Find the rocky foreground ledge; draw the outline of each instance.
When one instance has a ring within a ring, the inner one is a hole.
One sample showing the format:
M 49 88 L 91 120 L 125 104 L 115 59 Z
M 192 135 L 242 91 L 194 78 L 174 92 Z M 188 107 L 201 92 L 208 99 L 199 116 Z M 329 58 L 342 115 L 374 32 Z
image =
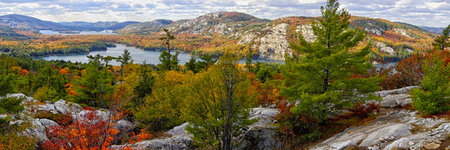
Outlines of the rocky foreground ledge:
M 412 149 L 416 150 L 423 149 L 450 149 L 449 145 L 450 137 L 450 122 L 448 119 L 435 117 L 431 118 L 424 118 L 420 117 L 417 111 L 404 109 L 402 107 L 412 104 L 409 93 L 410 90 L 418 87 L 407 87 L 405 88 L 378 92 L 376 93 L 382 97 L 382 101 L 379 104 L 381 108 L 381 113 L 376 119 L 362 126 L 351 127 L 309 148 L 315 150 L 330 150 L 353 149 L 385 150 L 400 149 Z
M 41 102 L 25 95 L 21 93 L 16 94 L 9 94 L 5 97 L 24 98 L 24 99 L 20 104 L 24 106 L 24 110 L 19 114 L 22 120 L 17 120 L 10 123 L 13 124 L 19 124 L 23 122 L 28 121 L 31 123 L 31 127 L 25 130 L 25 135 L 32 136 L 38 139 L 38 142 L 42 142 L 48 140 L 46 132 L 51 126 L 59 126 L 59 124 L 52 120 L 44 118 L 32 118 L 38 113 L 42 113 L 42 112 L 54 114 L 59 114 L 71 116 L 73 120 L 81 119 L 83 115 L 87 113 L 81 106 L 75 103 L 69 102 L 64 100 L 60 100 L 53 103 L 47 102 Z M 130 122 L 126 120 L 118 120 L 115 124 L 114 128 L 115 128 L 122 132 L 126 132 L 134 128 L 136 126 Z M 111 112 L 107 110 L 95 110 L 95 114 L 99 116 L 104 120 L 110 119 Z
M 404 109 L 403 107 L 410 105 L 411 101 L 409 93 L 410 90 L 418 87 L 406 87 L 401 89 L 381 91 L 375 93 L 382 97 L 382 101 L 378 102 L 382 110 L 375 120 L 360 126 L 350 127 L 342 132 L 309 147 L 309 149 L 320 150 L 351 149 L 387 150 L 396 149 L 450 149 L 449 145 L 450 141 L 450 120 L 443 118 L 421 118 L 417 111 Z M 257 122 L 245 129 L 245 134 L 238 137 L 239 142 L 236 149 L 283 149 L 283 145 L 277 136 L 276 131 L 275 121 L 273 117 L 280 113 L 276 108 L 253 108 L 251 112 L 252 119 L 259 119 Z M 61 114 L 70 115 L 75 119 L 86 112 L 77 104 L 61 100 L 54 103 L 44 102 L 40 102 L 32 98 L 19 93 L 20 94 L 9 94 L 8 97 L 26 97 L 22 104 L 26 107 L 21 115 L 31 121 L 33 127 L 28 129 L 26 134 L 38 138 L 41 142 L 47 139 L 45 132 L 50 126 L 59 125 L 55 122 L 48 119 L 41 119 L 28 117 L 41 111 L 45 111 L 55 114 Z M 129 145 L 133 149 L 162 149 L 181 150 L 194 148 L 193 145 L 192 136 L 184 129 L 188 124 L 187 122 L 164 133 L 165 136 L 155 139 L 142 141 L 134 144 L 115 145 L 111 148 L 120 149 Z M 126 120 L 121 120 L 116 123 L 116 128 L 123 132 L 133 129 L 136 125 Z M 97 110 L 96 113 L 103 117 L 108 117 L 110 112 L 103 110 Z

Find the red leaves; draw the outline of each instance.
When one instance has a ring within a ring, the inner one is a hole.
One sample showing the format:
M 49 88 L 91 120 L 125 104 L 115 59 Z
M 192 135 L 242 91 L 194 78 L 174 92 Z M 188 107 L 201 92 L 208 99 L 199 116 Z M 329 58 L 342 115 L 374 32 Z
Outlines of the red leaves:
M 450 52 L 446 51 L 431 51 L 431 52 L 423 54 L 415 54 L 399 62 L 398 63 L 395 67 L 396 73 L 393 74 L 385 77 L 387 78 L 385 80 L 382 84 L 383 89 L 393 89 L 414 85 L 418 85 L 421 83 L 423 75 L 423 71 L 422 66 L 423 62 L 429 59 L 434 57 L 438 57 L 445 60 L 445 61 L 447 65 L 450 61 Z
M 105 120 L 94 111 L 88 109 L 87 113 L 76 120 L 72 124 L 65 126 L 55 126 L 51 127 L 47 132 L 48 140 L 42 143 L 42 148 L 52 150 L 67 149 L 109 149 L 115 136 L 120 132 L 112 127 L 113 120 Z

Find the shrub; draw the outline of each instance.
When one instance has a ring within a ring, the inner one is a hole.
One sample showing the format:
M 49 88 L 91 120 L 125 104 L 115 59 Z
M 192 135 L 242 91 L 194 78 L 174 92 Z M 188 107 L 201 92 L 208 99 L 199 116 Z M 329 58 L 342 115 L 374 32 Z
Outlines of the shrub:
M 0 114 L 5 113 L 10 114 L 4 118 L 0 118 L 0 149 L 14 149 L 33 150 L 37 142 L 36 138 L 24 136 L 18 133 L 25 131 L 26 127 L 29 127 L 27 123 L 15 124 L 11 124 L 12 119 L 11 114 L 15 119 L 19 116 L 17 114 L 25 108 L 19 104 L 22 102 L 23 98 L 2 98 L 0 101 Z
M 47 87 L 48 86 L 44 86 L 39 88 L 38 88 L 34 94 L 33 97 L 38 100 L 43 101 L 51 101 L 56 97 L 57 93 L 56 91 L 52 89 Z
M 450 58 L 450 51 L 432 51 L 424 54 L 415 54 L 410 57 L 399 62 L 396 66 L 391 68 L 393 75 L 385 74 L 380 74 L 386 76 L 385 81 L 381 85 L 384 90 L 390 89 L 394 89 L 401 88 L 407 86 L 419 85 L 422 81 L 424 75 L 423 66 L 423 61 L 433 59 L 433 57 L 438 57 L 443 60 Z
M 118 117 L 114 116 L 110 118 L 103 118 L 94 111 L 88 109 L 88 112 L 80 118 L 69 125 L 65 126 L 51 126 L 47 132 L 47 136 L 50 140 L 47 140 L 42 143 L 42 147 L 49 150 L 70 149 L 110 149 L 116 136 L 119 132 L 118 130 L 113 128 L 113 123 Z
M 427 61 L 423 64 L 424 74 L 425 74 L 422 83 L 420 84 L 424 89 L 414 89 L 411 96 L 413 101 L 412 105 L 415 109 L 420 111 L 424 115 L 443 113 L 450 109 L 449 101 L 450 103 L 450 67 L 446 65 L 444 59 L 437 57 L 433 57 L 432 59 Z

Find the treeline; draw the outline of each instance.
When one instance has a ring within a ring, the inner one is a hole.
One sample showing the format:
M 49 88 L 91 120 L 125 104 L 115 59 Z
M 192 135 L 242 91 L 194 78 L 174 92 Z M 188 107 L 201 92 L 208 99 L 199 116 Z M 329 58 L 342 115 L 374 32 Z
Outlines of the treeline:
M 1 45 L 0 47 L 0 51 L 5 53 L 11 56 L 18 57 L 35 57 L 53 55 L 58 55 L 79 54 L 86 54 L 93 51 L 106 51 L 108 47 L 115 47 L 115 44 L 105 42 L 101 41 L 96 41 L 98 42 L 94 42 L 86 44 L 69 44 L 56 48 L 52 48 L 46 47 L 39 49 L 37 49 L 34 47 L 26 45 Z

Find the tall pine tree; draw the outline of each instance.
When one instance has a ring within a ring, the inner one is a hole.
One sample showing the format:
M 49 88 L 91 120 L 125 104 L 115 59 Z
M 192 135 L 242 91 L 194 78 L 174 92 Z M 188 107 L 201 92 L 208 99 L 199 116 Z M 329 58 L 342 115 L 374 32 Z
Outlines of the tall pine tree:
M 286 57 L 286 67 L 282 70 L 282 74 L 286 77 L 285 85 L 281 92 L 285 96 L 290 100 L 294 101 L 298 104 L 290 110 L 296 114 L 301 114 L 315 118 L 318 122 L 323 124 L 327 119 L 335 114 L 338 110 L 347 108 L 365 100 L 375 98 L 371 93 L 379 89 L 376 78 L 360 78 L 359 75 L 367 73 L 368 69 L 372 67 L 367 56 L 370 52 L 369 45 L 356 52 L 349 52 L 349 48 L 354 47 L 365 37 L 365 33 L 358 29 L 349 29 L 349 23 L 350 15 L 345 9 L 339 10 L 339 3 L 335 0 L 328 0 L 326 6 L 321 8 L 322 17 L 312 24 L 313 33 L 317 35 L 317 39 L 312 43 L 308 43 L 300 33 L 299 36 L 299 44 L 291 43 L 291 47 L 295 52 L 301 54 L 296 58 L 292 58 Z M 361 94 L 368 94 L 362 97 Z
M 449 37 L 450 29 L 450 23 L 443 31 L 442 35 L 436 37 L 434 42 L 433 45 L 434 45 L 436 49 L 440 50 L 444 50 L 446 47 L 450 47 L 450 39 L 449 41 L 450 35 Z
M 170 46 L 170 41 L 175 39 L 174 35 L 172 35 L 168 29 L 164 29 L 165 35 L 165 36 L 158 38 L 163 41 L 166 46 L 166 50 L 163 50 L 160 56 L 159 55 L 159 59 L 161 62 L 160 66 L 159 64 L 159 69 L 162 70 L 176 70 L 179 68 L 178 65 L 179 60 L 178 59 L 179 52 L 177 51 L 173 56 L 170 52 L 171 44 Z

